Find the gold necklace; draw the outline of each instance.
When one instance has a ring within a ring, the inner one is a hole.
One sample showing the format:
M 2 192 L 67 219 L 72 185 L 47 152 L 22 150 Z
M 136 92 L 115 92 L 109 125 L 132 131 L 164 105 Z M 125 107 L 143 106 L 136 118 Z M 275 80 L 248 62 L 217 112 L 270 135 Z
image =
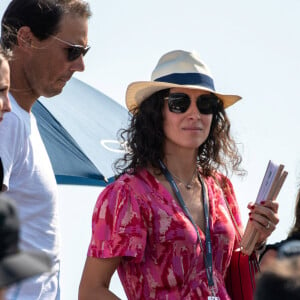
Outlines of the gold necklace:
M 184 185 L 187 190 L 193 189 L 192 188 L 194 184 L 197 172 L 197 168 L 196 168 L 193 174 L 191 179 L 188 183 L 184 183 L 179 177 L 169 171 L 174 178 L 177 179 L 178 182 Z

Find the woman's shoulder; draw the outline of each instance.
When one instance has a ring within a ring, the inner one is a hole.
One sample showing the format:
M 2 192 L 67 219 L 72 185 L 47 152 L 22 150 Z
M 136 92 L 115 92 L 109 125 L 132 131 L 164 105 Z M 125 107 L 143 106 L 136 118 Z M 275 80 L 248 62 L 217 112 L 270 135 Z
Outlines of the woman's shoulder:
M 136 193 L 144 189 L 148 186 L 151 185 L 151 177 L 149 180 L 150 174 L 145 170 L 147 169 L 143 169 L 136 172 L 127 172 L 121 175 L 104 189 L 103 192 L 108 193 L 119 191 L 117 192 L 123 192 L 127 191 L 127 193 L 133 192 Z
M 227 176 L 220 172 L 214 172 L 211 177 L 210 175 L 209 183 L 210 181 L 212 186 L 213 184 L 215 188 L 215 190 L 219 191 L 224 198 L 227 202 L 232 212 L 235 216 L 237 218 L 240 214 L 239 207 L 236 198 L 233 186 L 230 180 Z
M 220 172 L 215 171 L 212 175 L 207 178 L 207 183 L 212 186 L 216 186 L 224 191 L 231 193 L 233 193 L 233 186 L 230 180 L 227 176 Z
M 149 177 L 149 175 L 151 175 L 150 177 L 153 177 L 147 170 L 143 168 L 134 172 L 132 171 L 127 172 L 122 174 L 115 182 L 115 184 L 120 185 L 142 185 L 146 183 L 148 183 Z
M 230 184 L 231 186 L 231 182 L 229 178 L 224 174 L 220 172 L 217 172 L 217 171 L 213 173 L 213 178 L 214 176 L 217 180 L 218 178 L 218 181 L 223 182 L 225 184 Z
M 124 173 L 118 177 L 113 181 L 107 185 L 103 191 L 106 192 L 116 190 L 124 189 L 129 188 L 136 183 L 136 175 L 134 174 L 128 173 Z
M 123 206 L 130 202 L 135 201 L 136 197 L 135 179 L 135 175 L 126 173 L 120 176 L 112 182 L 107 185 L 101 192 L 98 197 L 95 206 L 95 212 L 105 209 L 112 209 L 115 207 Z

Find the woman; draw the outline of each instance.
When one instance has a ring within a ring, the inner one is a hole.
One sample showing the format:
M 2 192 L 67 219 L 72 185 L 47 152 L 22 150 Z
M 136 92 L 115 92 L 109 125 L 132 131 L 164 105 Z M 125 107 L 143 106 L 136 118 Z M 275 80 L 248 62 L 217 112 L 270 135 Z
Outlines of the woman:
M 109 291 L 109 285 L 112 274 L 117 269 L 128 299 L 229 299 L 225 288 L 224 279 L 235 241 L 235 229 L 226 205 L 227 200 L 239 227 L 241 228 L 241 220 L 231 183 L 218 169 L 239 171 L 240 158 L 235 145 L 229 134 L 230 124 L 224 109 L 239 100 L 239 96 L 225 95 L 215 92 L 213 80 L 207 68 L 195 53 L 178 50 L 165 54 L 159 61 L 154 71 L 150 82 L 134 82 L 127 89 L 126 102 L 128 109 L 133 113 L 130 127 L 121 134 L 127 142 L 129 151 L 116 165 L 119 175 L 118 179 L 104 190 L 99 197 L 93 214 L 93 232 L 79 290 L 79 299 L 117 299 L 115 295 Z M 251 206 L 253 223 L 260 233 L 259 245 L 270 235 L 278 221 L 277 214 L 278 203 L 269 203 L 263 206 Z M 267 230 L 265 227 L 269 220 L 272 224 Z
M 1 47 L 0 48 L 0 123 L 3 119 L 4 112 L 5 113 L 11 111 L 10 102 L 8 97 L 8 93 L 10 85 L 10 71 L 8 61 L 8 55 L 3 51 Z

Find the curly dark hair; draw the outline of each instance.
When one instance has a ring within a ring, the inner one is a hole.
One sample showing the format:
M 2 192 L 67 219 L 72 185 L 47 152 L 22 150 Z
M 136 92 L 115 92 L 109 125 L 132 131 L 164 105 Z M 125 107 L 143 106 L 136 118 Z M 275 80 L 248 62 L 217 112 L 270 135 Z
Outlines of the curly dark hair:
M 164 160 L 164 147 L 165 135 L 163 129 L 163 115 L 164 99 L 169 93 L 169 89 L 164 89 L 153 94 L 141 103 L 139 107 L 132 111 L 131 123 L 127 129 L 121 129 L 119 132 L 120 139 L 129 147 L 123 158 L 117 160 L 114 165 L 117 177 L 126 172 L 135 173 L 141 168 L 151 166 L 156 169 L 160 170 L 159 159 Z M 220 101 L 219 108 L 215 114 L 214 112 L 209 135 L 205 142 L 199 146 L 198 153 L 198 163 L 202 170 L 203 176 L 209 176 L 218 170 L 224 170 L 227 174 L 230 170 L 240 175 L 244 173 L 240 166 L 242 160 L 237 148 L 236 144 L 230 134 L 230 122 L 224 109 L 222 100 Z

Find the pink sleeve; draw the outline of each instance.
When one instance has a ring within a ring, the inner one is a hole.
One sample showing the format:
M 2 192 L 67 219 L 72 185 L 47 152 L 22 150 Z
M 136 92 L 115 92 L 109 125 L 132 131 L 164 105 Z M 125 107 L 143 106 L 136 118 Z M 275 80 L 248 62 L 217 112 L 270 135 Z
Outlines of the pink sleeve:
M 104 258 L 120 256 L 125 256 L 134 257 L 138 262 L 142 259 L 146 243 L 147 230 L 142 217 L 137 195 L 134 194 L 134 190 L 130 185 L 123 181 L 117 180 L 104 189 L 97 201 L 94 209 L 92 221 L 92 236 L 88 251 L 88 256 L 100 258 Z

